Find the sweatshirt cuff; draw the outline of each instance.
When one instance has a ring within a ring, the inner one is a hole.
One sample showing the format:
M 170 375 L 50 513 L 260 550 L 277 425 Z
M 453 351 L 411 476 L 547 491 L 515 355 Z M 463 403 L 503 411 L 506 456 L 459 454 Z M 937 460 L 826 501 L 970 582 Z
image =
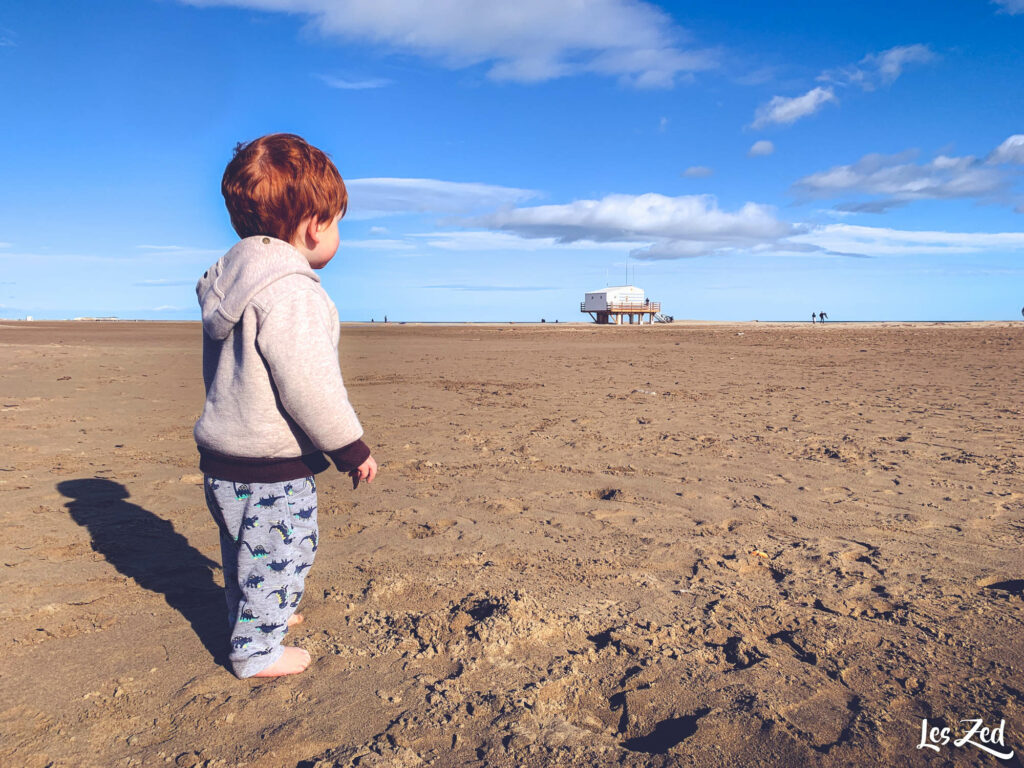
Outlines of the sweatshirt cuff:
M 325 452 L 335 464 L 338 470 L 342 472 L 348 472 L 357 468 L 371 456 L 371 449 L 360 439 L 352 443 L 341 448 Z

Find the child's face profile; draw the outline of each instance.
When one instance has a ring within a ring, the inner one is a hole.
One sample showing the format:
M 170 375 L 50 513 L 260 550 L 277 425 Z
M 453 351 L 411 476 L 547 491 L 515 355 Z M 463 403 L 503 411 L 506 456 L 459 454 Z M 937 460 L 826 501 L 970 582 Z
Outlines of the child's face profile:
M 339 213 L 330 221 L 321 223 L 316 227 L 319 237 L 314 248 L 309 253 L 307 257 L 311 267 L 315 269 L 321 269 L 333 258 L 337 251 L 340 241 L 338 226 L 343 214 Z

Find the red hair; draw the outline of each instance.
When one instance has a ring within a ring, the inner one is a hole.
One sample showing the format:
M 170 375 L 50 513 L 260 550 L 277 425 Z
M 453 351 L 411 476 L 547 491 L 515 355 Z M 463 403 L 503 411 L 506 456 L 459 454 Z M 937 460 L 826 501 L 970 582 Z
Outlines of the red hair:
M 239 143 L 224 173 L 221 188 L 233 227 L 241 238 L 257 235 L 269 235 L 290 243 L 303 220 L 311 216 L 319 222 L 329 222 L 340 213 L 344 215 L 347 209 L 347 190 L 337 169 L 325 153 L 295 134 L 269 134 L 245 144 Z

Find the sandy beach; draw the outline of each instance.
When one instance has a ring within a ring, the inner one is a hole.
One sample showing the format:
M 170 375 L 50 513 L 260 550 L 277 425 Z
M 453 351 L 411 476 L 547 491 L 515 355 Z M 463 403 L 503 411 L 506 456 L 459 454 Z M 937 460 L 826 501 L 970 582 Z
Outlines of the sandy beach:
M 0 765 L 24 767 L 139 766 L 330 768 L 334 766 L 1021 766 L 1024 752 L 1024 327 L 1019 324 L 685 324 L 623 328 L 580 325 L 345 325 L 342 331 L 342 371 L 381 470 L 378 480 L 353 492 L 349 478 L 332 471 L 319 475 L 321 544 L 301 608 L 307 620 L 288 635 L 315 658 L 304 675 L 270 681 L 238 680 L 224 667 L 227 637 L 216 529 L 205 506 L 191 429 L 203 405 L 199 323 L 33 323 L 0 321 L 0 403 L 4 653 L 0 676 Z M 920 749 L 923 720 L 963 736 L 965 718 L 1003 727 L 1003 761 L 971 743 Z

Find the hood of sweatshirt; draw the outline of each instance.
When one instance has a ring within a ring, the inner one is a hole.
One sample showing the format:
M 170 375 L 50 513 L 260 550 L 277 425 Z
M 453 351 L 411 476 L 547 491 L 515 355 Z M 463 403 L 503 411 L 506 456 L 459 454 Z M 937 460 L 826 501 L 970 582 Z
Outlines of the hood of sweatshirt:
M 213 339 L 224 340 L 238 322 L 251 300 L 266 287 L 288 275 L 301 274 L 319 283 L 319 278 L 299 251 L 284 241 L 264 236 L 252 236 L 240 241 L 203 275 L 196 287 L 205 333 Z

